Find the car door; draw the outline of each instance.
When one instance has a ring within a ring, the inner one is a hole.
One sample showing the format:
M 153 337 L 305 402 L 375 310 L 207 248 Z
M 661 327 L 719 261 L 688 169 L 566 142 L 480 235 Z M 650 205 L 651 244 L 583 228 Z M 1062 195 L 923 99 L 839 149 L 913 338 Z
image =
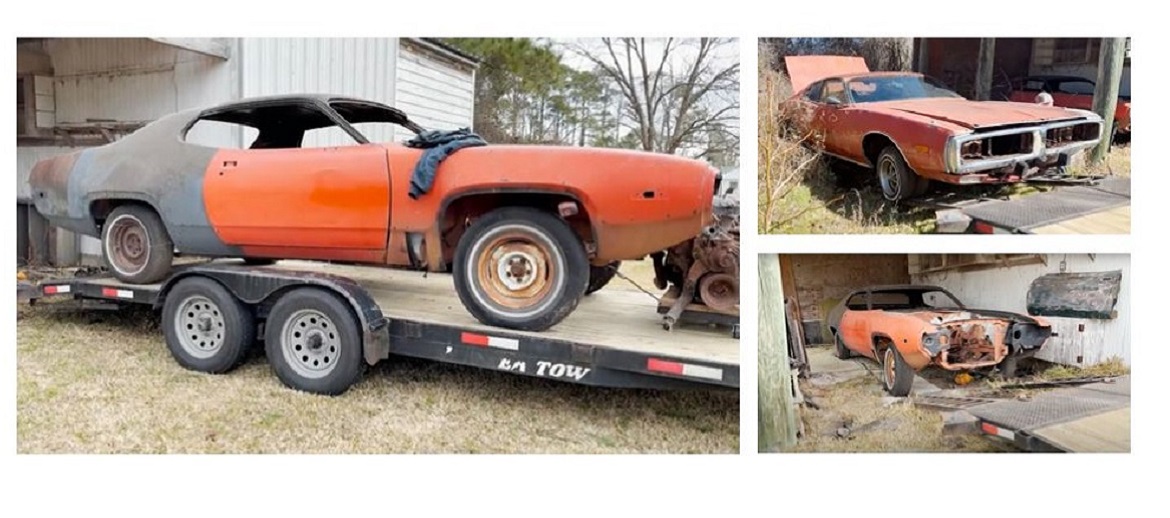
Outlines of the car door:
M 266 149 L 220 149 L 207 168 L 204 184 L 204 199 L 209 219 L 216 233 L 226 244 L 240 246 L 250 255 L 290 258 L 366 260 L 366 255 L 357 252 L 368 251 L 372 261 L 386 248 L 390 209 L 390 175 L 386 149 L 380 145 L 355 142 L 351 145 Z
M 814 125 L 816 132 L 822 140 L 822 145 L 825 152 L 839 156 L 854 159 L 848 152 L 846 119 L 848 115 L 848 97 L 845 87 L 845 83 L 840 79 L 830 79 L 823 82 L 820 101 L 817 105 Z

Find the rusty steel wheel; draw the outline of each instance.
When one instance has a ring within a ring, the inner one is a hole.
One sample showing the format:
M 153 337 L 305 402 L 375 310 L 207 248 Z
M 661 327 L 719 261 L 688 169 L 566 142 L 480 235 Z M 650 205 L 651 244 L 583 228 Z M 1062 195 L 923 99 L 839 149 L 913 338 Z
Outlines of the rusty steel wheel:
M 901 355 L 894 346 L 890 345 L 881 352 L 881 363 L 884 387 L 892 396 L 905 397 L 909 395 L 913 383 L 914 371 L 903 359 Z
M 543 330 L 558 322 L 573 310 L 584 293 L 589 276 L 589 267 L 582 244 L 564 221 L 550 214 L 529 208 L 507 208 L 494 211 L 478 219 L 463 235 L 456 250 L 454 274 L 457 291 L 465 307 L 482 322 L 492 325 L 527 330 Z
M 138 205 L 124 205 L 115 209 L 110 215 L 102 228 L 102 246 L 103 256 L 107 265 L 119 280 L 132 283 L 150 283 L 160 280 L 169 272 L 173 256 L 173 244 L 159 216 L 150 208 Z

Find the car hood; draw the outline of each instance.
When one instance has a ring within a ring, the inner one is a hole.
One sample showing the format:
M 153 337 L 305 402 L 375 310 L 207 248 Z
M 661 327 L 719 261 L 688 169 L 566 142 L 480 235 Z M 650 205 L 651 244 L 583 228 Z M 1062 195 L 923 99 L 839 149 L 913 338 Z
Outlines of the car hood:
M 930 324 L 938 325 L 943 323 L 977 319 L 996 319 L 1014 323 L 1027 323 L 1047 326 L 1046 322 L 1026 315 L 1002 311 L 974 309 L 963 309 L 961 310 L 911 310 L 898 312 L 921 320 Z
M 1038 123 L 1085 118 L 1087 113 L 1063 108 L 1016 102 L 985 101 L 981 102 L 962 99 L 948 99 L 938 98 L 883 102 L 857 105 L 860 107 L 882 111 L 908 113 L 960 126 L 969 129 L 982 129 L 1021 124 Z

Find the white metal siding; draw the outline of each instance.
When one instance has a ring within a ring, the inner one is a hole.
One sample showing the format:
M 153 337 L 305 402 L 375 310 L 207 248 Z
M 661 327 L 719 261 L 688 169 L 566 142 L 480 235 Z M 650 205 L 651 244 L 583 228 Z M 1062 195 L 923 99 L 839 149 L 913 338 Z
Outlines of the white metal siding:
M 1058 337 L 1053 337 L 1038 354 L 1038 358 L 1057 363 L 1076 366 L 1087 366 L 1097 364 L 1114 357 L 1120 358 L 1128 365 L 1130 361 L 1130 259 L 1128 255 L 1073 255 L 1053 254 L 1047 256 L 1047 264 L 1037 264 L 963 272 L 942 272 L 914 275 L 913 282 L 941 286 L 953 292 L 962 302 L 971 307 L 1026 313 L 1026 294 L 1033 280 L 1047 273 L 1059 273 L 1061 260 L 1066 261 L 1066 272 L 1098 272 L 1122 270 L 1122 277 L 1119 298 L 1116 308 L 1117 318 L 1110 320 L 1046 317 L 1051 322 Z
M 245 38 L 240 41 L 243 97 L 284 94 L 313 93 L 345 95 L 377 101 L 393 106 L 395 102 L 395 62 L 397 38 Z M 314 134 L 307 137 L 305 145 L 309 146 L 350 144 L 354 140 L 339 130 Z M 394 137 L 392 128 L 377 128 L 365 136 L 373 142 L 391 141 Z
M 396 106 L 407 114 L 415 122 L 428 129 L 456 129 L 473 125 L 474 73 L 472 68 L 464 65 L 457 65 L 417 44 L 404 40 L 399 48 L 397 94 Z
M 231 65 L 223 60 L 140 38 L 67 38 L 47 40 L 44 51 L 50 56 L 55 76 L 56 117 L 57 123 L 83 123 L 90 119 L 107 119 L 119 121 L 149 121 L 164 115 L 188 108 L 212 105 L 232 99 L 235 95 Z

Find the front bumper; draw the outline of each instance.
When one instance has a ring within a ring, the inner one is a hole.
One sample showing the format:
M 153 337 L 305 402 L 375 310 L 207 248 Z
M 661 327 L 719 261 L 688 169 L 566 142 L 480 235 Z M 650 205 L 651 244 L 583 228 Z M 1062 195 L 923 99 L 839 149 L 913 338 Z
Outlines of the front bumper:
M 1030 168 L 1045 168 L 1067 164 L 1071 156 L 1086 149 L 1096 146 L 1100 139 L 1102 124 L 1100 120 L 1064 121 L 1041 125 L 965 134 L 952 137 L 947 142 L 945 151 L 946 173 L 957 176 L 949 183 L 987 183 L 1001 180 L 983 173 L 993 172 L 1006 173 L 1018 172 L 1022 175 Z M 1032 149 L 1028 152 L 996 157 L 966 160 L 961 157 L 961 150 L 964 144 L 975 141 L 1014 135 L 1023 135 L 1031 133 Z M 1050 144 L 1048 137 L 1051 132 L 1071 127 L 1095 125 L 1095 138 Z

